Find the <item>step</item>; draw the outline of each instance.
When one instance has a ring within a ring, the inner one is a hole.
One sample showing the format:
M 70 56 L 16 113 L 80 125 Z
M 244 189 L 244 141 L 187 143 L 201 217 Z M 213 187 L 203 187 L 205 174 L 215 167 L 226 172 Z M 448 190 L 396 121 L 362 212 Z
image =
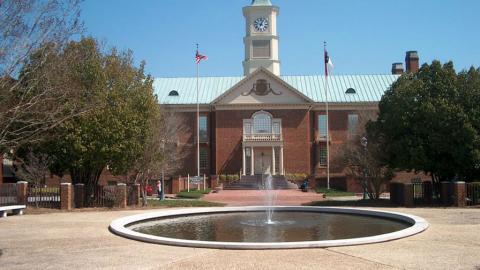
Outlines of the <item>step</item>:
M 247 176 L 242 176 L 240 180 L 236 182 L 224 185 L 224 190 L 259 190 L 263 189 L 262 182 L 262 175 L 257 175 L 253 176 L 249 175 Z M 298 189 L 297 185 L 287 181 L 284 176 L 272 176 L 272 183 L 273 189 L 278 190 L 294 189 Z M 263 176 L 263 181 L 265 181 L 265 176 Z

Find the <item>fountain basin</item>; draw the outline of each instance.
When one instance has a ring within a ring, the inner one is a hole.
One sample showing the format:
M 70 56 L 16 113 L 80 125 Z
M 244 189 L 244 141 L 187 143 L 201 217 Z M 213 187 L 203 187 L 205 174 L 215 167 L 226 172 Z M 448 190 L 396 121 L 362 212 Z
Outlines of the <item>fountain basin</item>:
M 428 227 L 428 223 L 421 217 L 394 212 L 348 208 L 326 207 L 286 207 L 278 206 L 273 208 L 275 213 L 273 220 L 276 224 L 266 224 L 257 216 L 264 215 L 268 207 L 229 207 L 190 209 L 179 209 L 148 213 L 121 218 L 113 221 L 110 225 L 111 231 L 118 235 L 132 239 L 152 243 L 192 247 L 232 249 L 281 249 L 327 247 L 365 244 L 389 241 L 406 237 L 422 232 Z M 379 227 L 378 234 L 371 228 L 379 224 L 384 227 Z

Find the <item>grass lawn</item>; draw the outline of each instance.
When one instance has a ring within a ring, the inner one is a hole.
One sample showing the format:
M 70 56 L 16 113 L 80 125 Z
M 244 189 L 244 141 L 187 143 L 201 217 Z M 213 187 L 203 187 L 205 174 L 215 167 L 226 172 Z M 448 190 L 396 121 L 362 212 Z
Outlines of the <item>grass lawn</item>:
M 327 197 L 331 197 L 348 196 L 355 196 L 355 194 L 356 193 L 343 191 L 331 188 L 329 189 L 321 187 L 317 187 L 316 190 L 317 193 L 322 193 L 326 195 Z
M 190 192 L 184 190 L 177 194 L 177 197 L 181 198 L 194 199 L 198 199 L 202 197 L 204 197 L 202 196 L 211 192 L 211 189 L 201 190 L 191 189 Z
M 162 201 L 158 200 L 148 200 L 148 207 L 212 207 L 225 206 L 225 204 L 196 200 L 184 200 L 176 199 L 174 200 L 166 200 Z

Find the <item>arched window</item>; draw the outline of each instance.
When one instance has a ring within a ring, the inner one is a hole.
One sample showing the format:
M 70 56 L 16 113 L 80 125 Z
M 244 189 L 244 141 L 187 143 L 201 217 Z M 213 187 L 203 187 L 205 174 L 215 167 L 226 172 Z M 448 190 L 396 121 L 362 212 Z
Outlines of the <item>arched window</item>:
M 254 114 L 253 119 L 254 133 L 272 133 L 272 117 L 269 113 L 261 111 Z
M 345 93 L 348 94 L 356 94 L 356 90 L 353 88 L 348 88 Z
M 169 96 L 179 96 L 179 95 L 178 91 L 174 90 L 172 90 L 171 92 L 170 90 Z

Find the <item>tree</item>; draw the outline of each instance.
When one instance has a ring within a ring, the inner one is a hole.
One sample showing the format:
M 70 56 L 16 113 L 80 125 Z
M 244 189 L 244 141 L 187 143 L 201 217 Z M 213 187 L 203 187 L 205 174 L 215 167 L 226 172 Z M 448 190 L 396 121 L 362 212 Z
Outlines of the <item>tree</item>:
M 463 71 L 458 74 L 458 88 L 460 92 L 459 97 L 459 103 L 462 105 L 464 112 L 468 118 L 469 125 L 467 127 L 472 137 L 471 138 L 472 143 L 469 145 L 468 152 L 469 158 L 464 161 L 465 163 L 460 174 L 461 175 L 467 176 L 467 180 L 480 180 L 480 99 L 480 68 L 476 69 L 472 67 L 467 71 Z
M 402 75 L 385 94 L 380 102 L 378 120 L 369 127 L 369 133 L 377 134 L 385 160 L 391 167 L 409 171 L 422 171 L 431 175 L 434 182 L 450 180 L 457 176 L 469 179 L 474 164 L 479 164 L 478 151 L 479 134 L 478 123 L 478 103 L 472 104 L 465 97 L 474 95 L 471 100 L 479 100 L 478 87 L 478 71 L 463 72 L 458 76 L 453 67 L 453 63 L 449 62 L 443 65 L 437 61 L 433 61 L 431 65 L 424 64 L 418 73 L 406 74 Z
M 79 0 L 67 0 L 63 1 L 51 0 L 27 0 L 15 1 L 6 0 L 0 2 L 0 34 L 1 38 L 0 47 L 0 151 L 4 151 L 15 147 L 27 141 L 38 140 L 45 132 L 71 116 L 81 113 L 84 109 L 70 107 L 72 103 L 63 102 L 73 98 L 69 95 L 75 92 L 70 86 L 58 72 L 62 70 L 63 64 L 52 58 L 52 54 L 57 54 L 72 36 L 81 32 L 83 28 L 79 20 Z
M 366 128 L 376 116 L 372 113 L 364 112 L 359 115 L 359 121 L 355 132 L 349 135 L 349 139 L 342 147 L 337 155 L 342 161 L 338 163 L 344 165 L 346 174 L 361 183 L 368 195 L 369 199 L 379 199 L 386 186 L 395 175 L 393 169 L 384 163 L 383 152 L 378 136 L 372 132 L 367 133 Z
M 178 136 L 186 130 L 183 119 L 171 112 L 165 111 L 161 113 L 158 111 L 150 121 L 150 128 L 147 134 L 147 139 L 141 155 L 137 159 L 134 166 L 134 171 L 136 171 L 136 183 L 140 183 L 141 187 L 142 203 L 143 207 L 147 205 L 146 187 L 152 180 L 162 178 L 162 183 L 165 174 L 169 175 L 177 170 L 182 163 L 181 160 L 185 158 L 186 152 L 181 150 L 178 146 Z
M 81 56 L 76 58 L 77 62 L 71 62 L 67 65 L 69 80 L 73 82 L 82 96 L 96 104 L 91 110 L 67 120 L 60 124 L 51 132 L 56 135 L 54 139 L 42 144 L 38 147 L 53 158 L 52 171 L 59 175 L 68 172 L 72 179 L 73 184 L 84 183 L 86 187 L 87 197 L 93 193 L 102 172 L 107 168 L 114 174 L 118 175 L 128 173 L 133 167 L 134 161 L 142 154 L 150 128 L 149 123 L 156 111 L 157 101 L 153 93 L 152 78 L 144 74 L 143 63 L 139 68 L 133 67 L 133 60 L 131 52 L 119 53 L 114 49 L 107 53 L 102 53 L 96 41 L 90 38 L 84 38 L 77 42 L 70 42 L 60 57 L 68 58 L 72 55 Z
M 34 186 L 39 187 L 45 184 L 46 176 L 49 172 L 49 168 L 52 163 L 52 159 L 45 154 L 39 153 L 35 153 L 31 150 L 27 152 L 27 153 L 24 159 L 17 159 L 18 164 L 15 176 L 22 180 L 33 184 Z

